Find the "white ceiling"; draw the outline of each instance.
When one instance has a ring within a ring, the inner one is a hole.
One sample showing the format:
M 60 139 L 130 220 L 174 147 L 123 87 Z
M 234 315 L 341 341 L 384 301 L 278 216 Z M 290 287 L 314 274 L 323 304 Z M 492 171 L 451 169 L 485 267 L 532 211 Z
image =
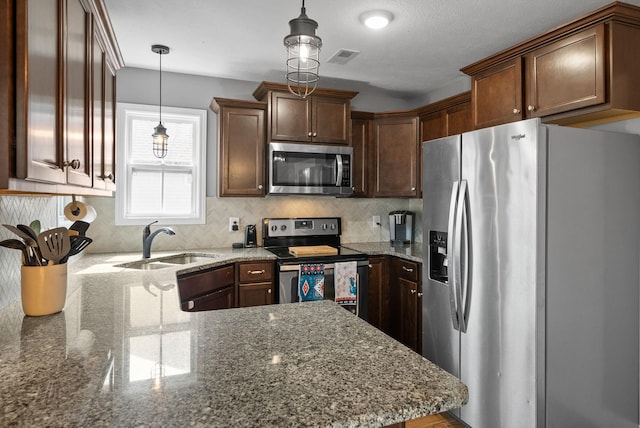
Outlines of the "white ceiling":
M 459 69 L 485 57 L 565 23 L 609 3 L 604 0 L 305 0 L 307 15 L 319 23 L 317 34 L 323 41 L 320 71 L 321 79 L 320 86 L 339 87 L 350 81 L 362 82 L 400 96 L 412 97 L 426 94 L 460 80 L 462 75 Z M 252 81 L 283 81 L 286 54 L 282 40 L 289 32 L 288 21 L 300 15 L 301 0 L 105 0 L 126 67 L 158 69 L 159 57 L 150 50 L 153 43 L 170 46 L 171 53 L 162 57 L 163 71 L 167 71 Z M 359 22 L 359 14 L 372 9 L 387 9 L 396 17 L 386 29 L 371 31 Z M 331 64 L 326 61 L 340 49 L 356 50 L 362 52 L 346 65 Z M 640 5 L 640 0 L 627 0 L 630 4 Z

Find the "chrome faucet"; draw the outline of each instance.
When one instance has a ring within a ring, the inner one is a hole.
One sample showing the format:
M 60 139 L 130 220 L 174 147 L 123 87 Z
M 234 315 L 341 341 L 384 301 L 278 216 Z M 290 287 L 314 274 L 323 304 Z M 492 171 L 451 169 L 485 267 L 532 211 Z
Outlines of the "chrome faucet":
M 158 222 L 157 220 L 145 226 L 143 230 L 143 258 L 150 258 L 151 249 L 151 245 L 153 240 L 159 233 L 163 232 L 169 235 L 175 235 L 175 231 L 169 227 L 163 227 L 158 229 L 151 233 L 150 226 Z

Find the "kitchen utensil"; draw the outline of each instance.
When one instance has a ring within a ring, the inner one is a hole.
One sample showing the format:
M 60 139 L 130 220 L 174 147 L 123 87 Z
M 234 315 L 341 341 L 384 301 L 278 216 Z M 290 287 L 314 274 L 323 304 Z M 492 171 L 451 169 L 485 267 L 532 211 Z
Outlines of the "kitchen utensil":
M 90 225 L 88 222 L 80 220 L 76 220 L 69 228 L 70 231 L 77 231 L 79 236 L 85 236 L 86 232 Z
M 34 231 L 36 235 L 40 233 L 42 229 L 41 226 L 41 222 L 38 220 L 33 220 L 29 225 L 30 228 Z
M 64 213 L 66 218 L 72 221 L 83 220 L 90 223 L 96 218 L 97 214 L 94 208 L 88 204 L 76 200 L 75 194 L 72 197 L 72 202 L 68 204 L 64 207 Z
M 23 264 L 27 265 L 31 264 L 31 259 L 28 252 L 25 243 L 17 239 L 11 238 L 13 239 L 7 239 L 0 242 L 0 246 L 7 248 L 21 250 L 23 254 Z
M 22 224 L 18 224 L 17 228 L 30 238 L 28 240 L 25 236 L 24 239 L 25 243 L 30 250 L 33 254 L 33 258 L 37 265 L 42 265 L 42 255 L 39 248 L 37 241 L 37 234 L 31 227 Z
M 38 235 L 38 243 L 43 257 L 49 261 L 49 263 L 59 264 L 61 259 L 65 257 L 69 253 L 70 247 L 70 241 L 68 231 L 67 229 L 63 227 L 55 228 L 43 232 Z
M 92 243 L 92 239 L 88 237 L 80 235 L 69 236 L 70 244 L 70 249 L 68 253 L 60 260 L 60 263 L 66 263 L 70 256 L 76 255 L 86 248 L 90 244 Z

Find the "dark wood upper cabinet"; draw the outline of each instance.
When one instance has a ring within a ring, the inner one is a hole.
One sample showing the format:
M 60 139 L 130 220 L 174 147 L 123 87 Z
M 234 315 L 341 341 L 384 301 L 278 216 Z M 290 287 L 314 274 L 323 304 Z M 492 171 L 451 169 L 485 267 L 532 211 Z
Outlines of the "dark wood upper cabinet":
M 352 196 L 361 197 L 368 196 L 370 192 L 369 184 L 370 180 L 369 175 L 370 169 L 368 166 L 368 160 L 370 156 L 371 148 L 371 139 L 373 132 L 374 113 L 351 111 L 351 146 L 353 147 L 352 172 L 354 192 Z
M 418 118 L 411 112 L 407 114 L 375 117 L 374 126 L 374 136 L 371 160 L 368 167 L 373 168 L 372 197 L 417 197 L 418 193 L 419 168 L 418 155 Z
M 218 176 L 220 196 L 264 196 L 266 189 L 266 173 L 265 154 L 266 146 L 265 127 L 266 103 L 236 100 L 221 98 L 214 98 L 210 107 L 218 114 L 219 172 Z
M 115 186 L 100 184 L 104 170 L 114 171 L 113 119 L 115 96 L 115 70 L 124 65 L 102 0 L 25 0 L 4 2 L 12 5 L 7 9 L 3 7 L 2 16 L 3 21 L 11 14 L 13 28 L 8 37 L 0 39 L 0 51 L 15 52 L 7 68 L 2 69 L 3 88 L 15 89 L 15 98 L 11 96 L 10 113 L 0 117 L 2 128 L 12 130 L 10 138 L 1 143 L 9 145 L 9 149 L 0 151 L 9 167 L 0 171 L 0 190 L 49 193 L 71 193 L 89 195 L 111 195 Z M 99 32 L 103 42 L 101 55 L 108 58 L 96 59 L 96 36 Z M 110 78 L 104 78 L 104 63 L 111 61 Z M 110 158 L 111 165 L 104 168 L 100 162 Z M 111 138 L 104 149 L 104 138 Z
M 605 103 L 605 24 L 601 24 L 530 52 L 524 57 L 527 68 L 527 90 L 526 99 L 527 109 L 526 113 L 527 117 L 541 117 L 589 106 Z
M 268 103 L 268 141 L 308 142 L 313 143 L 336 144 L 349 144 L 351 136 L 351 100 L 358 92 L 317 88 L 313 94 L 306 98 L 297 97 L 289 92 L 286 85 L 269 82 L 262 82 L 253 94 L 256 99 Z
M 618 2 L 614 2 L 591 13 L 466 67 L 461 70 L 472 77 L 472 105 L 474 128 L 480 128 L 540 116 L 545 123 L 580 126 L 640 116 L 640 96 L 635 89 L 640 81 L 640 61 L 637 54 L 637 48 L 640 44 L 640 7 Z

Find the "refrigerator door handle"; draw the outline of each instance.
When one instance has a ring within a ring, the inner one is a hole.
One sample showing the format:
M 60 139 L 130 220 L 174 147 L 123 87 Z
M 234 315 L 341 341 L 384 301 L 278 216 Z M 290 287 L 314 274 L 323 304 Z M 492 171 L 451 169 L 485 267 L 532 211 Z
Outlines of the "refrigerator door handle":
M 455 228 L 455 223 L 459 186 L 459 181 L 454 181 L 452 187 L 450 201 L 448 224 L 447 252 L 448 262 L 448 280 L 451 316 L 454 330 L 460 330 L 459 317 L 459 308 L 456 290 L 458 289 L 457 282 L 458 282 L 458 278 L 456 274 L 456 261 L 454 240 Z
M 457 196 L 456 211 L 453 242 L 454 240 L 454 263 L 453 267 L 455 280 L 454 284 L 455 286 L 453 292 L 455 293 L 456 307 L 457 311 L 456 316 L 458 320 L 459 330 L 464 333 L 466 329 L 463 316 L 462 297 L 463 282 L 465 278 L 463 278 L 462 259 L 463 254 L 466 255 L 466 247 L 463 246 L 462 237 L 463 233 L 464 208 L 465 196 L 467 192 L 467 181 L 461 179 Z
M 463 254 L 458 260 L 458 265 L 460 268 L 460 274 L 459 301 L 460 332 L 467 332 L 470 301 L 470 292 L 471 290 L 469 276 L 471 265 L 469 241 L 470 237 L 468 195 L 468 184 L 467 180 L 462 180 L 459 194 L 457 227 L 460 234 L 460 240 L 456 241 L 460 246 L 460 250 Z

